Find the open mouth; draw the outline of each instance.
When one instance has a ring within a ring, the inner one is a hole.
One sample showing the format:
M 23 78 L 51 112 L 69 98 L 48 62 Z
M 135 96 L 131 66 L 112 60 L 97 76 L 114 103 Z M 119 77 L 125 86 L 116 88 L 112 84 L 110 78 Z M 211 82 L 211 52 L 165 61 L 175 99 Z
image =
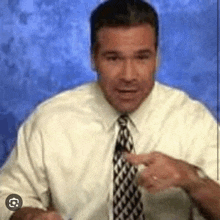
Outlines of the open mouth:
M 136 96 L 137 90 L 117 90 L 118 93 L 121 98 L 128 99 L 134 98 L 135 94 Z
M 135 89 L 118 89 L 117 91 L 120 93 L 135 93 L 138 91 Z
M 135 90 L 118 90 L 118 92 L 123 93 L 135 93 L 137 91 Z

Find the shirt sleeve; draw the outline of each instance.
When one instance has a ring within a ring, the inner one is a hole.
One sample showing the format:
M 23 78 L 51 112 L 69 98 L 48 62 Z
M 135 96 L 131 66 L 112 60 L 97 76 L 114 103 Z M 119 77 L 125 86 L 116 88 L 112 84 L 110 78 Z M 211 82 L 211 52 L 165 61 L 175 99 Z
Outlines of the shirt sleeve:
M 49 195 L 48 184 L 45 173 L 43 153 L 42 135 L 36 123 L 29 121 L 20 127 L 18 134 L 17 142 L 9 158 L 3 167 L 0 171 L 0 220 L 8 220 L 13 213 L 13 211 L 8 210 L 5 205 L 5 201 L 8 195 L 12 194 L 16 194 L 20 195 L 23 201 L 23 207 L 34 207 L 46 210 L 49 202 Z
M 198 166 L 203 169 L 208 176 L 216 182 L 220 183 L 220 174 L 218 168 L 220 164 L 219 157 L 219 143 L 218 139 L 220 135 L 219 130 L 219 126 L 214 118 L 211 114 L 205 107 L 200 104 L 199 103 L 193 114 L 189 111 L 188 113 L 189 117 L 187 124 L 187 137 L 188 147 L 186 155 L 186 159 L 191 163 Z

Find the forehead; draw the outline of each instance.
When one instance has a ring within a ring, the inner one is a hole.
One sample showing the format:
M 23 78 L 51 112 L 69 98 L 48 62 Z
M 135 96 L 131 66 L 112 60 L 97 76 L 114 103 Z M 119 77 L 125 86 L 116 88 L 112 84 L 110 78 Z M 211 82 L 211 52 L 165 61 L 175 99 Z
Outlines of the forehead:
M 98 33 L 99 50 L 103 50 L 114 49 L 125 51 L 130 51 L 134 49 L 141 49 L 145 47 L 146 48 L 150 49 L 155 47 L 156 38 L 154 29 L 149 25 L 147 24 L 142 24 L 144 25 L 140 25 L 131 27 L 105 27 L 101 29 Z

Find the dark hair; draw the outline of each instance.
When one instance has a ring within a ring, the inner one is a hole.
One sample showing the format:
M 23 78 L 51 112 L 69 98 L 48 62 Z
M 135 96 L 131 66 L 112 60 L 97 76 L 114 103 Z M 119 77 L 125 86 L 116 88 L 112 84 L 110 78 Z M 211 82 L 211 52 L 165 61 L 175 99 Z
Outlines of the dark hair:
M 141 0 L 108 0 L 98 6 L 92 13 L 90 18 L 91 36 L 91 45 L 90 49 L 92 54 L 96 54 L 98 46 L 97 34 L 100 29 L 104 27 L 136 26 L 140 24 L 150 24 L 154 28 L 155 32 L 156 40 L 156 46 L 155 44 L 156 50 L 158 46 L 159 24 L 158 17 L 157 13 L 153 7 L 148 3 Z

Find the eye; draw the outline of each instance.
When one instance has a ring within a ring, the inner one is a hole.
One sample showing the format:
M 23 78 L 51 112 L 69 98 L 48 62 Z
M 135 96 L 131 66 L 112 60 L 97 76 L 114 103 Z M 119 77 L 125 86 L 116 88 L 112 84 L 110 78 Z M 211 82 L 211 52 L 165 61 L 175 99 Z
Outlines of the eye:
M 147 55 L 140 55 L 136 57 L 136 58 L 140 60 L 144 60 L 149 59 L 149 56 Z
M 113 57 L 107 57 L 107 60 L 112 61 L 116 61 L 120 58 L 115 56 L 113 56 L 115 57 L 111 56 Z

